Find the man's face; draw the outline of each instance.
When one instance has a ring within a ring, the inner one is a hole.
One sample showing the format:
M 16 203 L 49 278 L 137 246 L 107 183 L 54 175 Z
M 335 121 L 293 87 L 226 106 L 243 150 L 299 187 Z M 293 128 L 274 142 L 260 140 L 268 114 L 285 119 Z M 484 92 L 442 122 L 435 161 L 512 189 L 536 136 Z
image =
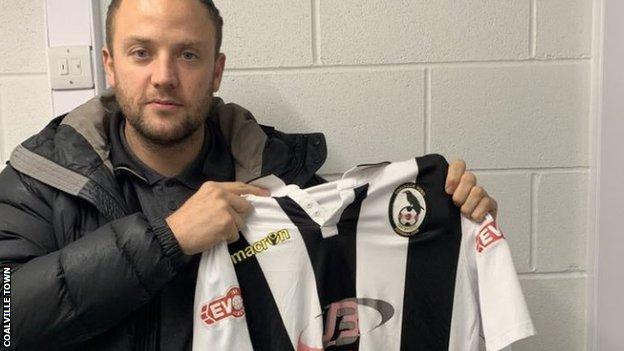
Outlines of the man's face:
M 215 58 L 215 29 L 206 7 L 197 0 L 123 0 L 116 14 L 113 33 L 113 57 L 108 49 L 103 49 L 104 63 L 109 84 L 115 88 L 117 99 L 130 126 L 143 138 L 158 145 L 174 145 L 183 141 L 200 128 L 209 112 L 213 93 L 219 89 L 226 57 L 221 54 Z

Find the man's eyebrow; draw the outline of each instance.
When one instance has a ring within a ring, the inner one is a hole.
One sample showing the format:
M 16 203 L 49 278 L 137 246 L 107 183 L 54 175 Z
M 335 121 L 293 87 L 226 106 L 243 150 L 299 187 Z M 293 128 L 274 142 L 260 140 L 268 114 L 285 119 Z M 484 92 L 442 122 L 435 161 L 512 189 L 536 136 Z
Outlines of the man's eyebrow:
M 125 47 L 126 46 L 137 43 L 140 44 L 150 44 L 154 42 L 147 38 L 142 37 L 138 36 L 130 36 L 124 40 Z M 205 45 L 205 42 L 200 40 L 195 40 L 187 39 L 175 45 L 177 47 L 195 47 Z
M 195 40 L 186 40 L 176 45 L 182 47 L 187 47 L 200 46 L 206 43 L 203 42 L 205 41 Z
M 143 44 L 148 44 L 152 42 L 151 40 L 143 37 L 137 36 L 131 36 L 129 37 L 124 39 L 124 42 L 125 46 L 136 43 Z

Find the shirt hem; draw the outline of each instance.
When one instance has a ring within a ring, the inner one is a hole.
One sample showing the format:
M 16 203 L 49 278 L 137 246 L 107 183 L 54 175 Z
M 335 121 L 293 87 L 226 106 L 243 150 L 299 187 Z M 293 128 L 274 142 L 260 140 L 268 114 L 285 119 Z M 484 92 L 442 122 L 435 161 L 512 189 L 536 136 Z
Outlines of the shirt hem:
M 525 322 L 518 324 L 503 334 L 496 336 L 492 338 L 486 338 L 486 351 L 495 351 L 503 349 L 508 346 L 515 342 L 537 334 L 531 321 L 525 321 Z

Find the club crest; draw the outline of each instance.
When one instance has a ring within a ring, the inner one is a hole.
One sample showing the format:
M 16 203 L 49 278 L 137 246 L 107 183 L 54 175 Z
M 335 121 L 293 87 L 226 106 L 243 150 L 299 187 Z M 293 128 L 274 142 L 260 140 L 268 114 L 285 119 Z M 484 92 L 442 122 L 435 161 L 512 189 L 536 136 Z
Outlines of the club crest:
M 405 183 L 395 189 L 390 200 L 389 207 L 389 215 L 390 223 L 394 231 L 399 235 L 409 237 L 417 234 L 422 223 L 426 215 L 427 208 L 425 200 L 425 191 L 414 183 Z

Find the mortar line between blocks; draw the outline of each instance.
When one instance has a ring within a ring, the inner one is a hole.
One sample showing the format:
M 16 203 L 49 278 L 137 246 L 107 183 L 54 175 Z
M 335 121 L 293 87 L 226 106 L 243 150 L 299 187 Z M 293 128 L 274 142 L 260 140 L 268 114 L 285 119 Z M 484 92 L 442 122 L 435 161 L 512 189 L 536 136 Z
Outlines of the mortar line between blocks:
M 531 225 L 530 236 L 531 234 L 530 243 L 531 241 L 530 250 L 530 257 L 529 268 L 531 272 L 536 272 L 538 263 L 537 255 L 538 237 L 537 227 L 538 225 L 537 221 L 538 211 L 538 186 L 540 178 L 540 175 L 533 173 L 531 176 Z
M 529 55 L 532 59 L 536 57 L 537 43 L 537 5 L 536 0 L 530 0 L 530 15 L 529 38 Z
M 312 47 L 313 65 L 322 65 L 321 58 L 321 37 L 320 28 L 321 24 L 320 11 L 320 0 L 311 0 L 311 31 Z
M 396 71 L 415 70 L 427 68 L 486 68 L 495 67 L 499 68 L 514 67 L 554 66 L 587 63 L 592 59 L 588 57 L 581 57 L 577 58 L 572 58 L 549 60 L 528 59 L 526 60 L 506 60 L 472 61 L 433 62 L 398 63 L 380 64 L 338 64 L 326 65 L 319 61 L 319 65 L 298 66 L 284 67 L 263 67 L 247 68 L 243 67 L 227 69 L 225 73 L 230 75 L 279 74 L 308 73 L 330 73 L 353 72 L 382 71 Z M 320 46 L 317 53 L 320 60 Z M 321 42 L 318 38 L 314 40 Z
M 48 72 L 25 72 L 21 73 L 0 73 L 0 79 L 6 79 L 25 78 L 43 78 L 43 77 L 47 78 L 48 74 Z
M 428 155 L 431 151 L 431 127 L 432 123 L 431 118 L 431 68 L 425 68 L 424 75 L 424 119 L 423 117 L 424 123 L 423 131 L 424 133 L 424 153 Z
M 477 176 L 482 175 L 515 175 L 531 173 L 537 176 L 541 175 L 554 174 L 576 174 L 580 173 L 582 174 L 586 174 L 590 171 L 590 167 L 570 167 L 568 168 L 560 167 L 558 168 L 520 168 L 498 169 L 489 169 L 473 168 L 469 168 L 470 171 L 475 173 Z M 332 176 L 333 175 L 339 175 L 342 173 L 331 173 L 321 174 L 326 175 Z M 347 170 L 349 166 L 345 167 L 345 171 Z
M 484 168 L 470 168 L 470 171 L 480 174 L 496 175 L 529 173 L 548 174 L 573 173 L 585 173 L 590 171 L 590 167 L 554 167 L 534 168 L 511 167 L 503 169 L 491 168 L 492 169 Z
M 546 272 L 524 273 L 518 273 L 519 278 L 522 280 L 533 280 L 554 279 L 566 279 L 583 278 L 587 278 L 588 274 L 584 271 L 570 271 L 568 272 Z

